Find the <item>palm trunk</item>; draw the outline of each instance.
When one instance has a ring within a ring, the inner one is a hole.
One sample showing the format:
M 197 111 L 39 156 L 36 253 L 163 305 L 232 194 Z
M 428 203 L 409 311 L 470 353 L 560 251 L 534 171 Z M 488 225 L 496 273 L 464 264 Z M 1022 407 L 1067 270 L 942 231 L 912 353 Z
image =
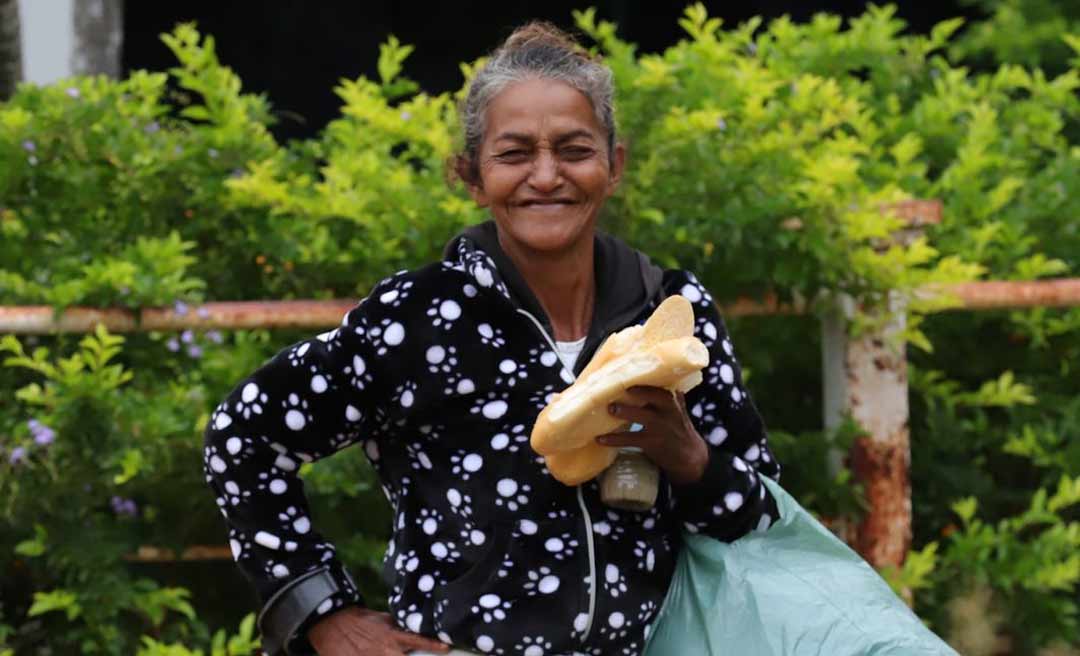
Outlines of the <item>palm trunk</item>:
M 18 0 L 0 0 L 0 102 L 7 100 L 12 96 L 18 83 L 22 80 L 22 64 L 20 26 Z

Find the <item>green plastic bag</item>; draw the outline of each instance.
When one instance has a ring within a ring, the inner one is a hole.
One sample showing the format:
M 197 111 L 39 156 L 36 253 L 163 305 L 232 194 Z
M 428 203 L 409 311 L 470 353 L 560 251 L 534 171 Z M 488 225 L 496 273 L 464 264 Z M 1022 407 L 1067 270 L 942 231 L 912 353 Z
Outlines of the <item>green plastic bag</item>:
M 955 651 L 923 625 L 871 566 L 817 521 L 774 481 L 763 478 L 777 502 L 782 519 L 766 531 L 754 531 L 731 544 L 687 533 L 671 587 L 650 636 L 645 656 L 864 656 L 911 656 L 944 655 L 957 656 Z

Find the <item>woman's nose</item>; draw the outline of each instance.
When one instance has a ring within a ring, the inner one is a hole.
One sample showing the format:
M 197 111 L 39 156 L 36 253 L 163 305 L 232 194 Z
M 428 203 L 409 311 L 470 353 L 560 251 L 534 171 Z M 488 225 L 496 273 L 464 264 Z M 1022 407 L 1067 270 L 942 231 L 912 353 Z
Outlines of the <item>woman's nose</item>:
M 557 159 L 550 151 L 541 150 L 535 158 L 529 178 L 529 184 L 538 191 L 545 192 L 558 188 L 562 181 L 561 173 Z

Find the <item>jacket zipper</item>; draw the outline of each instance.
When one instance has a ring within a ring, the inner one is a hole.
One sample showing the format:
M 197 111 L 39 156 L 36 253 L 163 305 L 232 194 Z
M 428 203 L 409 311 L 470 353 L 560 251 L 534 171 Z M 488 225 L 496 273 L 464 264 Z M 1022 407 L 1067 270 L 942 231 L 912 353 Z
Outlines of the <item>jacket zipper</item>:
M 578 485 L 576 491 L 577 501 L 585 519 L 586 539 L 589 561 L 589 605 L 587 622 L 580 639 L 581 644 L 586 643 L 593 624 L 596 607 L 596 598 L 597 578 L 595 549 L 591 516 L 586 506 L 583 495 L 583 485 Z M 530 319 L 555 353 L 564 369 L 570 374 L 571 378 L 577 380 L 572 368 L 566 366 L 553 340 L 548 334 L 536 317 L 524 309 L 516 308 L 517 312 L 522 314 Z

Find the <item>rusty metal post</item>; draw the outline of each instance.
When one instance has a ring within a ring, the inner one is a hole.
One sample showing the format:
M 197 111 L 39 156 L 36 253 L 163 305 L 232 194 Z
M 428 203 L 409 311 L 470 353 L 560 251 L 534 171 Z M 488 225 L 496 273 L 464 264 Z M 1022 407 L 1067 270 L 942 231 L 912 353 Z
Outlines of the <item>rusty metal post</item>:
M 889 318 L 875 332 L 853 336 L 849 328 L 857 306 L 851 296 L 837 295 L 832 308 L 822 318 L 822 347 L 824 386 L 824 423 L 827 429 L 834 429 L 849 415 L 865 432 L 856 442 L 847 458 L 855 479 L 863 485 L 868 506 L 867 512 L 852 534 L 841 524 L 839 528 L 863 557 L 875 567 L 902 566 L 912 541 L 911 517 L 910 452 L 907 363 L 904 345 L 899 336 L 905 328 L 905 299 L 896 293 L 890 293 L 885 311 Z M 909 243 L 919 235 L 922 226 L 941 222 L 941 202 L 915 200 L 892 206 L 889 210 L 900 215 L 908 226 L 894 237 L 894 243 Z M 830 455 L 830 464 L 835 474 L 843 462 L 844 454 L 835 448 Z
M 911 544 L 911 495 L 909 473 L 910 461 L 907 364 L 903 343 L 896 338 L 905 326 L 904 301 L 896 294 L 890 296 L 889 311 L 892 319 L 879 331 L 854 337 L 849 334 L 846 321 L 853 307 L 850 298 L 841 299 L 838 310 L 823 322 L 823 351 L 825 382 L 825 419 L 827 428 L 834 428 L 848 415 L 866 431 L 856 441 L 849 455 L 849 464 L 857 481 L 863 484 L 868 510 L 852 534 L 856 550 L 875 567 L 902 566 Z M 844 454 L 835 451 L 832 464 L 837 469 Z

